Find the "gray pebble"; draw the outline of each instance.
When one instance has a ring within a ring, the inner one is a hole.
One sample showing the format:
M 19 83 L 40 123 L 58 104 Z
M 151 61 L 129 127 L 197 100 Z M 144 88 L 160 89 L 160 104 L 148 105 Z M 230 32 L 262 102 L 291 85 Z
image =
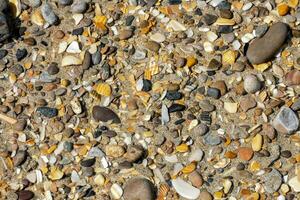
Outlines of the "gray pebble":
M 71 5 L 71 11 L 74 13 L 82 13 L 86 11 L 88 7 L 88 5 L 85 1 L 77 0 Z
M 57 16 L 54 12 L 51 6 L 47 3 L 46 3 L 44 4 L 43 4 L 41 8 L 41 12 L 43 17 L 47 22 L 48 23 L 51 25 L 52 25 L 58 21 L 58 17 Z
M 255 30 L 255 34 L 257 37 L 261 37 L 265 34 L 268 29 L 268 25 L 266 24 L 265 24 L 258 26 Z
M 30 6 L 35 7 L 39 7 L 41 4 L 42 3 L 41 0 L 29 0 L 29 2 Z
M 264 186 L 266 192 L 271 194 L 277 191 L 280 187 L 282 183 L 282 177 L 281 173 L 277 170 L 275 169 L 271 169 L 273 170 L 269 173 L 265 174 L 261 177 L 264 182 L 263 186 Z
M 215 146 L 221 143 L 221 138 L 217 135 L 209 134 L 205 136 L 203 140 L 205 144 L 212 145 L 210 146 Z
M 60 5 L 64 5 L 64 6 L 72 4 L 73 0 L 58 0 L 58 2 Z
M 244 77 L 244 88 L 246 92 L 250 93 L 254 93 L 260 90 L 261 86 L 261 84 L 257 77 L 254 75 L 251 74 Z

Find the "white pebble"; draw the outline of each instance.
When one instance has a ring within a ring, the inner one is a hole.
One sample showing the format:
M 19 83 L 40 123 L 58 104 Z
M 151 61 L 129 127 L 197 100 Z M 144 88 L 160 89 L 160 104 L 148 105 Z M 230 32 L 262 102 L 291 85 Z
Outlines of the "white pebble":
M 110 192 L 111 190 L 112 197 L 115 199 L 119 199 L 121 198 L 123 194 L 123 190 L 118 184 L 114 183 L 111 187 Z
M 242 8 L 243 11 L 246 11 L 250 9 L 253 5 L 250 1 L 249 3 L 245 4 Z
M 243 43 L 247 43 L 251 41 L 254 37 L 254 35 L 250 33 L 246 33 L 244 36 L 243 35 L 241 39 Z
M 213 52 L 214 51 L 214 47 L 213 44 L 212 44 L 209 42 L 204 42 L 203 46 L 205 51 L 208 52 Z
M 218 37 L 217 34 L 213 33 L 215 32 L 209 31 L 207 33 L 207 38 L 210 42 L 214 42 Z
M 75 41 L 71 42 L 71 43 L 68 47 L 66 51 L 69 53 L 80 53 L 81 51 L 79 45 L 80 44 L 76 41 Z
M 234 50 L 239 50 L 241 46 L 240 42 L 238 40 L 234 40 L 236 41 L 233 41 L 232 45 Z

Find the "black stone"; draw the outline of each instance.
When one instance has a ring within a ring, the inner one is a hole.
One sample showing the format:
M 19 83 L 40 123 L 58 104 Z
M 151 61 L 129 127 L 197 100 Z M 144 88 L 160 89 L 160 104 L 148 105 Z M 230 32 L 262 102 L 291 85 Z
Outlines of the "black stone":
M 219 70 L 217 69 L 221 68 L 222 65 L 221 62 L 220 62 L 214 58 L 209 62 L 208 69 L 210 71 Z
M 95 120 L 96 121 L 100 121 L 105 122 L 112 121 L 114 123 L 121 123 L 121 121 L 117 114 L 112 110 L 106 107 L 96 106 L 94 106 L 92 110 L 92 115 Z
M 53 75 L 57 74 L 59 71 L 58 64 L 54 62 L 50 63 L 50 64 L 47 70 L 48 74 Z
M 86 159 L 81 161 L 80 164 L 82 167 L 90 167 L 94 165 L 96 160 L 94 159 L 96 158 L 89 158 L 91 159 Z
M 17 61 L 20 61 L 27 56 L 28 53 L 26 49 L 24 48 L 22 49 L 17 49 L 16 55 Z
M 186 119 L 180 119 L 176 121 L 175 120 L 174 124 L 177 125 L 181 124 L 186 121 L 184 120 Z
M 178 100 L 182 98 L 182 94 L 180 92 L 176 91 L 167 91 L 166 98 L 169 100 Z
M 32 191 L 26 190 L 21 190 L 23 191 L 18 191 L 17 194 L 18 196 L 18 200 L 29 200 L 33 198 L 34 197 L 34 193 Z
M 104 135 L 110 138 L 114 137 L 118 134 L 116 132 L 112 130 L 107 130 L 109 131 L 104 131 L 103 134 Z
M 38 109 L 37 107 L 37 112 L 38 112 L 43 115 L 43 116 L 48 118 L 52 118 L 58 115 L 58 110 L 56 108 L 44 107 L 39 107 Z
M 227 10 L 231 9 L 231 3 L 230 3 L 226 1 L 223 1 L 217 5 L 217 8 L 220 9 L 229 9 Z
M 233 26 L 227 25 L 220 25 L 219 27 L 218 25 L 218 29 L 217 32 L 220 33 L 231 33 L 233 30 Z
M 182 1 L 180 0 L 169 0 L 169 4 L 172 5 L 177 5 L 182 3 Z
M 207 14 L 203 16 L 203 22 L 207 25 L 212 25 L 215 21 L 216 23 L 216 21 L 218 17 L 214 15 L 208 14 Z
M 183 105 L 179 104 L 173 104 L 169 107 L 168 111 L 169 109 L 169 113 L 180 111 L 183 111 L 187 108 Z
M 195 13 L 195 15 L 201 16 L 202 14 L 202 12 L 200 8 L 198 8 L 194 11 Z
M 130 15 L 126 17 L 125 20 L 125 25 L 127 26 L 131 26 L 133 21 L 134 21 L 135 17 L 132 15 Z
M 102 56 L 100 52 L 100 51 L 99 47 L 98 50 L 93 54 L 92 55 L 92 61 L 93 65 L 96 65 L 100 63 L 101 61 Z
M 94 133 L 93 132 L 93 137 L 96 138 L 100 137 L 102 135 L 102 131 L 100 129 L 96 129 Z
M 88 188 L 85 192 L 84 197 L 88 197 L 95 196 L 96 193 L 94 192 L 93 188 Z
M 81 28 L 74 29 L 72 32 L 72 35 L 82 35 L 83 31 L 84 31 L 83 27 L 79 27 Z
M 221 93 L 219 89 L 215 88 L 208 88 L 207 90 L 207 94 L 209 97 L 213 97 L 213 98 L 217 99 L 221 97 Z
M 143 80 L 143 86 L 142 91 L 149 92 L 151 90 L 152 86 L 152 84 L 150 80 L 144 79 Z
M 4 49 L 0 49 L 0 59 L 3 59 L 8 53 L 8 51 Z
M 209 112 L 202 112 L 200 115 L 200 120 L 208 124 L 211 124 L 212 120 L 210 115 Z

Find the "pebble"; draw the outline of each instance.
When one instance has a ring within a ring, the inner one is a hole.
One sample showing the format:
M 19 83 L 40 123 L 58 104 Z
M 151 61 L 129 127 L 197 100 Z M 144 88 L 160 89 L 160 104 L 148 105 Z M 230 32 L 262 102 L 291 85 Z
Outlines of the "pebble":
M 288 185 L 292 188 L 292 190 L 296 192 L 300 192 L 300 182 L 298 178 L 298 176 L 296 176 L 292 178 L 288 181 Z
M 115 183 L 111 186 L 111 189 L 110 189 L 113 199 L 119 199 L 121 198 L 123 194 L 123 190 L 120 185 L 119 185 Z
M 253 156 L 253 152 L 251 148 L 245 147 L 240 147 L 238 150 L 238 157 L 242 160 L 247 161 L 251 160 L 251 159 Z
M 181 196 L 188 199 L 197 199 L 200 195 L 200 190 L 194 187 L 180 178 L 175 178 L 177 179 L 172 179 L 172 184 L 177 193 Z
M 132 178 L 127 181 L 124 188 L 124 194 L 123 196 L 124 200 L 142 199 L 145 200 L 155 200 L 155 192 L 154 185 L 149 180 L 144 178 L 139 177 L 137 178 Z
M 133 163 L 139 161 L 144 155 L 144 150 L 142 146 L 135 145 L 133 146 L 129 146 L 125 155 L 124 156 L 125 159 L 129 162 Z
M 210 98 L 211 97 L 215 99 L 219 99 L 221 97 L 221 93 L 219 89 L 215 88 L 208 88 L 207 90 L 207 94 Z
M 42 4 L 41 0 L 29 0 L 30 5 L 33 7 L 38 7 Z
M 51 63 L 47 69 L 48 74 L 51 75 L 55 75 L 55 74 L 59 73 L 59 69 L 57 63 Z
M 279 190 L 280 187 L 282 183 L 282 177 L 281 173 L 277 170 L 273 168 L 271 172 L 268 173 L 263 175 L 262 178 L 263 179 L 265 183 L 264 182 L 264 187 L 266 192 L 271 194 Z
M 200 135 L 198 136 L 202 136 L 206 134 L 209 130 L 209 128 L 206 124 L 202 123 L 196 126 L 196 127 L 192 129 L 192 131 L 196 136 Z
M 10 36 L 10 32 L 6 17 L 1 11 L 0 13 L 0 42 L 2 42 L 9 38 Z
M 182 94 L 180 92 L 176 91 L 167 91 L 166 98 L 169 100 L 178 100 L 182 98 Z
M 155 42 L 157 43 L 161 43 L 165 41 L 166 39 L 166 37 L 162 34 L 157 32 L 157 33 L 154 34 L 150 36 L 150 39 Z
M 20 61 L 26 57 L 28 53 L 26 49 L 24 48 L 20 49 L 18 49 L 16 53 L 16 57 L 17 61 Z
M 58 0 L 58 3 L 61 5 L 65 5 L 63 6 L 70 5 L 71 5 L 73 1 L 74 0 Z
M 55 24 L 57 22 L 58 18 L 56 14 L 54 12 L 52 8 L 49 3 L 44 3 L 41 7 L 41 12 L 43 17 L 46 21 L 48 23 L 51 25 Z
M 93 117 L 95 121 L 101 121 L 105 122 L 112 121 L 114 123 L 119 123 L 121 122 L 120 119 L 116 113 L 110 109 L 105 107 L 98 106 L 94 106 L 92 112 Z
M 261 25 L 255 28 L 255 36 L 260 38 L 261 37 L 267 32 L 268 28 L 269 28 L 267 24 L 262 24 L 264 25 Z
M 284 23 L 278 22 L 271 26 L 264 36 L 256 39 L 251 43 L 250 44 L 246 54 L 247 57 L 252 64 L 260 64 L 271 60 L 275 55 L 281 48 L 285 41 L 288 33 L 288 25 Z
M 253 136 L 252 143 L 252 147 L 253 151 L 260 151 L 262 147 L 263 143 L 263 139 L 262 135 L 258 134 L 254 137 Z
M 87 10 L 88 6 L 88 3 L 85 1 L 78 0 L 74 0 L 73 4 L 71 6 L 71 12 L 74 13 L 83 13 Z
M 284 106 L 280 110 L 277 114 L 272 123 L 273 127 L 280 133 L 286 134 L 290 134 L 297 130 L 299 126 L 299 121 L 297 116 L 292 109 L 289 108 Z
M 300 83 L 300 71 L 296 70 L 292 70 L 286 74 L 285 77 L 285 82 L 288 86 L 299 85 Z
M 200 193 L 199 200 L 213 200 L 213 196 L 206 190 L 205 190 Z
M 28 200 L 33 199 L 34 195 L 35 196 L 33 192 L 29 190 L 21 190 L 23 191 L 19 191 L 17 192 L 18 196 L 18 200 Z
M 217 135 L 207 134 L 204 138 L 203 140 L 205 144 L 207 144 L 213 146 L 219 145 L 222 141 L 220 137 Z
M 23 150 L 19 150 L 15 156 L 13 158 L 13 162 L 15 167 L 18 167 L 22 165 L 26 160 L 27 156 L 27 152 Z
M 38 107 L 36 111 L 43 115 L 43 116 L 48 118 L 52 118 L 58 115 L 58 110 L 55 108 L 53 108 L 44 106 L 42 107 Z
M 244 77 L 244 88 L 246 92 L 250 93 L 254 93 L 260 90 L 261 88 L 261 84 L 257 77 L 254 75 L 251 74 Z
M 119 39 L 122 40 L 126 40 L 132 37 L 133 35 L 133 31 L 130 29 L 123 29 L 125 30 L 121 30 L 119 33 Z
M 190 173 L 188 177 L 189 181 L 191 182 L 194 187 L 198 188 L 202 186 L 204 182 L 204 181 L 201 175 L 196 171 L 195 171 L 191 173 Z
M 245 112 L 249 111 L 248 110 L 253 108 L 256 107 L 257 103 L 254 98 L 250 95 L 247 95 L 243 96 L 240 100 L 240 108 Z
M 123 147 L 118 145 L 107 145 L 105 148 L 105 152 L 107 156 L 110 156 L 116 158 L 123 156 L 125 153 L 125 151 Z
M 91 159 L 86 159 L 81 161 L 80 164 L 81 166 L 86 167 L 90 167 L 94 165 L 96 161 L 95 158 L 89 158 Z
M 202 159 L 204 154 L 202 150 L 201 149 L 197 149 L 193 151 L 192 151 L 188 159 L 189 162 L 195 162 L 193 161 L 200 162 Z

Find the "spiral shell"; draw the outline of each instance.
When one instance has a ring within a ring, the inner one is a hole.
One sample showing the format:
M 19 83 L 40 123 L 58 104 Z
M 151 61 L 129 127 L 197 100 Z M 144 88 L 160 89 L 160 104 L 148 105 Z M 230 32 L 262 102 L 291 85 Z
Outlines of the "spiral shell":
M 109 85 L 105 83 L 100 83 L 96 85 L 95 90 L 98 94 L 105 96 L 110 96 L 112 92 L 110 85 Z
M 181 170 L 183 172 L 181 173 L 188 174 L 192 172 L 196 169 L 196 164 L 197 163 L 193 162 L 187 165 Z
M 162 183 L 159 187 L 158 191 L 157 200 L 164 200 L 170 190 L 170 186 L 169 188 L 168 184 L 164 183 Z

